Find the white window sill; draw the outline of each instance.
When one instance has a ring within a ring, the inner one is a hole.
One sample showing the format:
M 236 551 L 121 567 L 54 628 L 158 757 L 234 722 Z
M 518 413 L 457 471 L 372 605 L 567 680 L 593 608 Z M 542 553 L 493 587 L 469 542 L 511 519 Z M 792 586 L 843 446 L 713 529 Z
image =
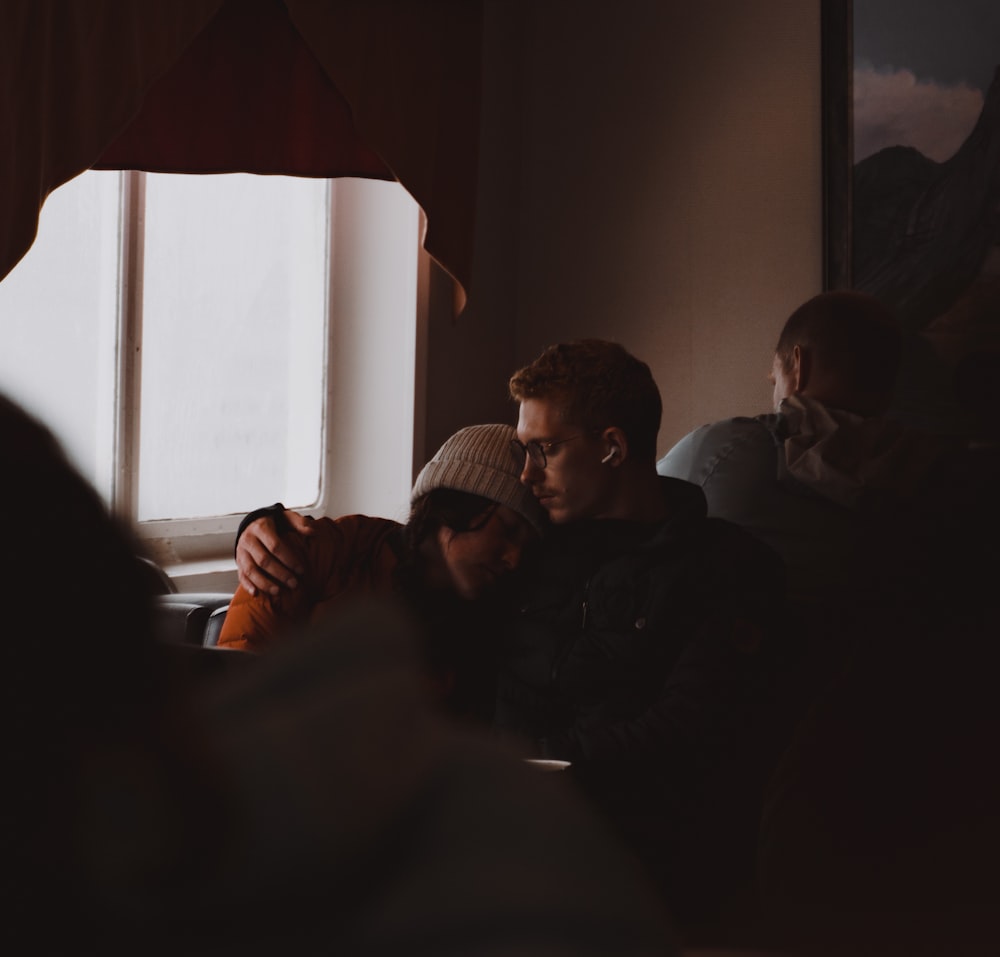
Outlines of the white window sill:
M 217 559 L 212 560 L 188 561 L 165 565 L 164 569 L 175 584 L 179 592 L 234 592 L 238 584 L 235 563 L 232 559 L 226 560 Z

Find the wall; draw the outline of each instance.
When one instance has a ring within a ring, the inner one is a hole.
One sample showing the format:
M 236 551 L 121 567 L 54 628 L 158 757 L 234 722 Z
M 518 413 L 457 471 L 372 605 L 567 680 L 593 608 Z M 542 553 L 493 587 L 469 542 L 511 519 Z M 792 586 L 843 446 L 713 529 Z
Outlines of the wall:
M 651 364 L 665 400 L 660 452 L 697 424 L 720 417 L 766 411 L 771 401 L 766 375 L 780 324 L 798 303 L 822 289 L 820 75 L 820 0 L 709 0 L 695 5 L 650 0 L 488 0 L 485 41 L 483 132 L 475 272 L 467 311 L 456 321 L 441 310 L 430 321 L 427 414 L 428 455 L 456 427 L 475 421 L 516 419 L 516 411 L 506 396 L 506 377 L 551 342 L 587 335 L 616 339 Z

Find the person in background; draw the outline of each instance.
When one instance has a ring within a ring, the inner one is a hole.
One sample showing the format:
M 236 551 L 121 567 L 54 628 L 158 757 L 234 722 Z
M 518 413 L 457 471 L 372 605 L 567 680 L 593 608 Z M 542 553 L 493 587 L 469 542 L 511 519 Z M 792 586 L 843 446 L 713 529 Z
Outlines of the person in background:
M 965 354 L 955 367 L 955 395 L 968 418 L 968 441 L 939 459 L 920 481 L 910 516 L 896 526 L 902 551 L 917 554 L 925 568 L 901 602 L 867 611 L 864 642 L 811 704 L 773 775 L 762 816 L 759 861 L 761 900 L 773 943 L 782 949 L 805 955 L 870 954 L 882 957 L 988 953 L 996 950 L 995 902 L 1000 896 L 996 862 L 1000 852 L 1000 771 L 993 756 L 1000 733 L 1000 702 L 995 689 L 1000 662 L 1000 603 L 995 582 L 1000 558 L 1000 349 L 984 343 Z
M 301 632 L 301 626 L 362 595 L 393 595 L 411 609 L 425 636 L 428 664 L 447 704 L 454 709 L 485 717 L 492 712 L 492 686 L 488 666 L 490 646 L 482 635 L 492 618 L 486 611 L 504 588 L 504 579 L 519 566 L 524 549 L 544 530 L 547 517 L 527 488 L 521 486 L 509 446 L 515 431 L 507 424 L 467 426 L 449 438 L 422 469 L 412 488 L 410 515 L 405 525 L 385 518 L 356 515 L 310 521 L 302 540 L 300 587 L 271 594 L 250 581 L 237 587 L 219 637 L 219 646 L 260 652 Z M 266 512 L 281 520 L 284 511 L 279 504 Z
M 42 424 L 0 396 L 0 491 L 13 507 L 6 528 L 15 543 L 0 558 L 9 597 L 5 610 L 3 909 L 8 951 L 45 954 L 248 955 L 284 953 L 408 954 L 441 957 L 517 957 L 530 953 L 674 957 L 679 951 L 668 917 L 638 871 L 587 806 L 554 776 L 532 768 L 481 730 L 440 712 L 423 681 L 419 645 L 409 617 L 387 600 L 349 602 L 249 668 L 222 674 L 210 686 L 172 664 L 172 647 L 153 638 L 151 595 L 128 528 L 118 525 Z M 86 550 L 87 560 L 70 569 L 54 560 L 67 540 Z
M 704 497 L 696 485 L 656 475 L 655 452 L 661 414 L 661 397 L 647 365 L 613 341 L 588 339 L 554 345 L 510 379 L 510 394 L 520 405 L 515 441 L 522 483 L 546 510 L 553 527 L 526 558 L 501 628 L 497 704 L 493 727 L 528 755 L 571 762 L 563 776 L 585 795 L 644 866 L 689 940 L 695 941 L 745 887 L 752 866 L 762 779 L 769 769 L 771 731 L 767 719 L 768 632 L 780 614 L 784 582 L 780 558 L 731 522 L 706 518 Z M 295 580 L 291 554 L 267 520 L 250 526 L 237 546 L 242 575 L 253 553 L 270 552 L 269 573 L 283 585 Z
M 994 948 L 992 903 L 999 891 L 994 867 L 1000 845 L 996 811 L 1000 782 L 991 754 L 1000 724 L 992 682 L 998 666 L 995 574 L 998 533 L 996 498 L 997 359 L 987 351 L 971 354 L 956 369 L 956 395 L 975 425 L 971 437 L 923 434 L 888 417 L 901 353 L 901 333 L 894 313 L 869 295 L 847 291 L 819 294 L 795 309 L 779 335 L 772 366 L 774 413 L 723 420 L 694 430 L 658 462 L 658 472 L 700 484 L 712 513 L 739 523 L 784 556 L 790 582 L 787 633 L 789 702 L 795 729 L 765 790 L 758 854 L 758 881 L 763 933 L 775 948 L 808 955 L 982 953 Z
M 923 570 L 919 554 L 900 547 L 899 527 L 921 519 L 909 503 L 932 467 L 956 441 L 950 437 L 920 433 L 887 416 L 900 363 L 902 344 L 900 325 L 891 310 L 869 295 L 849 290 L 817 294 L 795 309 L 780 332 L 769 377 L 773 385 L 773 412 L 752 417 L 735 417 L 699 427 L 678 441 L 656 464 L 659 474 L 692 482 L 704 491 L 709 514 L 738 524 L 775 550 L 784 559 L 788 581 L 788 646 L 795 683 L 806 701 L 845 660 L 861 633 L 856 626 L 869 609 L 904 600 L 906 591 L 919 590 Z

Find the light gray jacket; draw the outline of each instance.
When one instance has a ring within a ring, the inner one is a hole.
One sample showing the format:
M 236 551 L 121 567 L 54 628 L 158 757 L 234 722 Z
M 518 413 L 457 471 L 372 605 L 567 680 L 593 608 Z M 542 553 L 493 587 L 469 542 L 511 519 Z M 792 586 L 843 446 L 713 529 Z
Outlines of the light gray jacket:
M 797 395 L 783 400 L 779 413 L 728 419 L 700 427 L 682 438 L 657 464 L 659 474 L 694 482 L 704 490 L 709 514 L 739 524 L 776 550 L 786 563 L 789 601 L 827 606 L 856 582 L 857 570 L 871 564 L 872 521 L 887 496 L 905 495 L 951 440 L 909 430 L 894 420 L 878 417 L 862 417 Z

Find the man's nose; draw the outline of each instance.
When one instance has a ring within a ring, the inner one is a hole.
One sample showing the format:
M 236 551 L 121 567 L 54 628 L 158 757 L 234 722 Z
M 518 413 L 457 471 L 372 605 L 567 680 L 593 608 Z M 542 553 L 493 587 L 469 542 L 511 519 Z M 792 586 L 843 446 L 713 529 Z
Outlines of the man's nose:
M 524 484 L 529 486 L 540 480 L 543 470 L 536 465 L 529 456 L 525 456 L 525 461 L 520 474 L 520 481 Z

